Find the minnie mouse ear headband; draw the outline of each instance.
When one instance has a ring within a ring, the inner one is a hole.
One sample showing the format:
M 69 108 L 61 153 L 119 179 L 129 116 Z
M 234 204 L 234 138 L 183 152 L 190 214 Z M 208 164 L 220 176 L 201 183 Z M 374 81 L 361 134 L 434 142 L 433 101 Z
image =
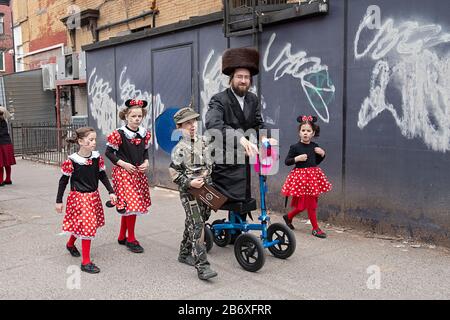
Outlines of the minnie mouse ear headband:
M 317 117 L 309 115 L 310 116 L 302 115 L 298 117 L 297 118 L 297 122 L 301 123 L 306 122 L 310 122 L 314 123 L 317 122 Z
M 132 107 L 138 106 L 144 108 L 146 108 L 148 104 L 148 102 L 144 100 L 140 100 L 130 99 L 125 102 L 125 106 L 129 108 Z

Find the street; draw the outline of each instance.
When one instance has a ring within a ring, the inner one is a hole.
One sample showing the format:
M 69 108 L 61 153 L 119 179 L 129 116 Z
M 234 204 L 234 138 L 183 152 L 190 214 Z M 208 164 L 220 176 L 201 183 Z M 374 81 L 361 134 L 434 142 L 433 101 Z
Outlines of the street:
M 291 300 L 318 299 L 450 299 L 450 249 L 426 244 L 413 243 L 406 239 L 392 239 L 380 236 L 367 237 L 364 232 L 320 223 L 329 236 L 324 240 L 313 237 L 310 232 L 310 225 L 305 224 L 305 212 L 294 220 L 297 250 L 288 260 L 280 260 L 274 257 L 266 249 L 266 262 L 262 269 L 254 274 L 244 271 L 236 261 L 231 245 L 225 248 L 214 246 L 208 255 L 212 267 L 219 275 L 208 282 L 199 280 L 195 269 L 177 261 L 178 250 L 184 226 L 184 214 L 177 192 L 156 188 L 151 188 L 152 204 L 149 217 L 138 217 L 136 233 L 137 238 L 145 249 L 144 254 L 133 254 L 116 241 L 120 218 L 114 209 L 105 208 L 106 226 L 98 231 L 97 238 L 92 242 L 91 257 L 102 271 L 95 275 L 79 272 L 80 258 L 72 258 L 64 247 L 68 237 L 60 235 L 63 215 L 57 214 L 54 209 L 60 171 L 58 167 L 17 159 L 18 164 L 12 168 L 13 185 L 0 188 L 0 299 L 191 299 L 195 300 L 236 299 L 287 299 Z M 271 213 L 272 222 L 282 222 L 281 213 Z M 225 216 L 225 212 L 213 213 L 211 221 Z M 103 202 L 107 201 L 106 190 L 100 185 Z M 76 245 L 81 251 L 81 243 L 77 241 Z

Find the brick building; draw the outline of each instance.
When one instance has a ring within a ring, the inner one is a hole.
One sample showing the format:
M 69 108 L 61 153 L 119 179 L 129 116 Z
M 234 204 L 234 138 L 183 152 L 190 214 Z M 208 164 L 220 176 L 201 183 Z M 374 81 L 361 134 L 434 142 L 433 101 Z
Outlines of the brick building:
M 0 1 L 0 75 L 8 74 L 14 72 L 13 39 L 12 29 L 11 8 L 7 3 L 3 4 Z
M 16 61 L 16 70 L 21 71 L 37 69 L 41 68 L 57 81 L 46 88 L 55 90 L 58 119 L 58 123 L 68 124 L 77 116 L 83 117 L 87 115 L 86 64 L 82 50 L 82 46 L 116 37 L 138 32 L 188 19 L 192 16 L 198 16 L 222 10 L 222 0 L 215 0 L 108 0 L 11 0 L 14 16 L 14 26 Z
M 57 62 L 55 58 L 65 53 L 80 52 L 82 46 L 114 37 L 141 31 L 147 28 L 166 25 L 187 19 L 192 16 L 199 16 L 222 10 L 222 0 L 214 0 L 119 0 L 47 0 L 43 1 L 27 0 L 13 0 L 12 4 L 14 15 L 14 28 L 18 36 L 16 40 L 16 49 L 19 54 L 18 62 L 24 65 L 20 70 L 27 70 L 37 68 L 44 64 Z

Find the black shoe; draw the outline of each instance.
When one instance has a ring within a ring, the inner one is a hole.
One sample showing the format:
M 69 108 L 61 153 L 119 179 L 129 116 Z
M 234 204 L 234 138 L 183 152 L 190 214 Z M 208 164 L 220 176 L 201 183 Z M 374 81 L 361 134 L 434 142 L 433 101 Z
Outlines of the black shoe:
M 194 266 L 195 264 L 194 258 L 193 257 L 189 255 L 189 256 L 184 257 L 180 255 L 178 258 L 178 260 L 180 263 L 184 263 L 190 266 Z
M 70 254 L 74 257 L 80 257 L 81 255 L 77 248 L 74 246 L 71 247 L 71 246 L 66 245 L 66 247 Z
M 207 280 L 211 278 L 216 277 L 218 275 L 217 272 L 216 272 L 208 267 L 202 270 L 198 270 L 198 275 L 199 279 L 203 280 Z
M 4 181 L 4 185 L 12 185 L 12 181 L 7 181 L 9 182 Z
M 100 271 L 100 270 L 96 265 L 91 262 L 91 263 L 85 265 L 81 264 L 81 270 L 85 272 L 93 274 L 101 272 Z
M 0 187 L 6 186 L 5 185 L 5 183 L 0 183 Z
M 123 240 L 119 240 L 118 238 L 118 243 L 121 245 L 125 245 L 127 240 L 126 236 Z
M 133 242 L 130 242 L 126 241 L 126 245 L 128 249 L 134 253 L 142 253 L 144 252 L 144 248 L 141 246 L 140 245 L 138 241 L 137 240 Z
M 327 238 L 327 236 L 325 232 L 324 232 L 319 228 L 317 229 L 316 229 L 312 231 L 312 235 L 313 235 L 319 238 Z
M 282 216 L 284 217 L 283 218 L 286 224 L 291 230 L 295 230 L 295 227 L 293 225 L 291 219 L 290 221 L 287 214 Z

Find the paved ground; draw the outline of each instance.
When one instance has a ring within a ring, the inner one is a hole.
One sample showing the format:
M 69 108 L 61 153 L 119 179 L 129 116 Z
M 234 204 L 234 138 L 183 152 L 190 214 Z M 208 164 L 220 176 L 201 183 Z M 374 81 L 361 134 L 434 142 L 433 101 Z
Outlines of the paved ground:
M 232 247 L 222 248 L 215 246 L 209 254 L 210 263 L 220 275 L 211 281 L 204 282 L 199 280 L 194 269 L 176 261 L 183 228 L 184 214 L 177 193 L 161 189 L 152 189 L 151 216 L 138 218 L 137 235 L 145 250 L 144 255 L 133 254 L 117 244 L 116 239 L 120 217 L 111 209 L 105 209 L 107 225 L 99 231 L 98 238 L 93 242 L 92 257 L 103 272 L 96 275 L 82 273 L 79 283 L 76 277 L 80 260 L 69 255 L 65 249 L 66 236 L 59 235 L 63 216 L 55 213 L 54 208 L 59 175 L 59 168 L 26 161 L 18 160 L 18 164 L 13 167 L 13 185 L 0 188 L 0 299 L 281 299 L 450 299 L 450 250 L 443 248 L 401 240 L 369 238 L 361 232 L 330 226 L 324 228 L 330 236 L 324 240 L 310 236 L 310 226 L 300 219 L 295 219 L 297 248 L 293 256 L 287 260 L 276 259 L 267 252 L 265 265 L 258 273 L 245 272 L 235 260 Z M 281 215 L 272 213 L 272 221 L 281 222 Z M 214 218 L 224 216 L 223 212 L 214 215 Z

